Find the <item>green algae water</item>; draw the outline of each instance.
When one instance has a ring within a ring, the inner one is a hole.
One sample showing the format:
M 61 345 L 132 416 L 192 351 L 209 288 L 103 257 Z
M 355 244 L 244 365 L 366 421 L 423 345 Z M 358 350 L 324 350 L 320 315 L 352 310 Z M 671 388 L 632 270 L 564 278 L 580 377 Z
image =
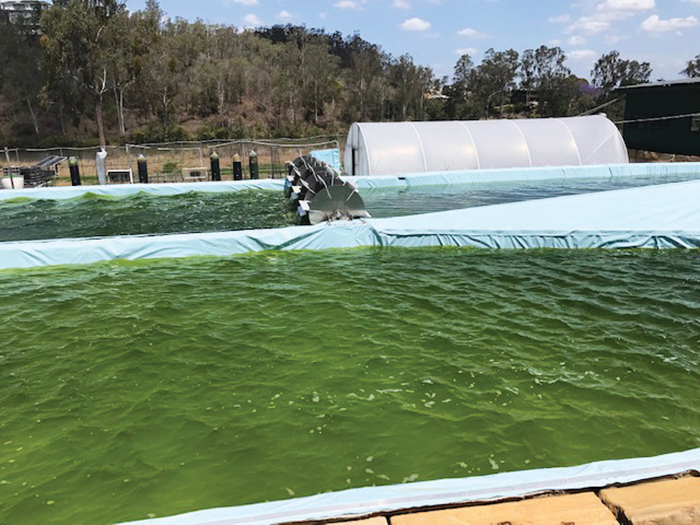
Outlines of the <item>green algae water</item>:
M 57 201 L 47 200 L 26 200 L 0 201 L 0 241 L 9 241 L 145 234 L 192 233 L 227 230 L 240 230 L 282 227 L 291 224 L 293 220 L 287 208 L 282 192 L 246 190 L 238 192 L 214 193 L 191 193 L 169 196 L 156 196 L 145 194 L 121 198 L 107 198 L 91 194 L 74 199 Z
M 533 251 L 363 249 L 342 251 L 271 253 L 220 259 L 197 258 L 0 272 L 0 524 L 103 524 L 202 509 L 297 497 L 332 490 L 584 463 L 604 459 L 654 455 L 700 447 L 700 254 L 696 251 Z
M 695 180 L 700 178 L 699 174 L 627 177 L 560 179 L 551 179 L 528 181 L 489 182 L 451 185 L 369 189 L 360 191 L 369 213 L 376 218 L 435 212 L 500 204 L 547 198 L 598 192 Z

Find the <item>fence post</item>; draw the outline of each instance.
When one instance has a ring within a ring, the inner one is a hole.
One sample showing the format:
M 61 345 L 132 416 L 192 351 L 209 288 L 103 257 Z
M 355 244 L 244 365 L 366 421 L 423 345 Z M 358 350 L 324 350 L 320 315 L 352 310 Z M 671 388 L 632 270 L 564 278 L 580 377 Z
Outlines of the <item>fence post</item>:
M 72 186 L 80 186 L 81 184 L 80 172 L 79 167 L 78 160 L 75 156 L 69 157 L 69 166 L 71 181 Z
M 221 181 L 220 159 L 218 154 L 214 150 L 210 157 L 211 166 L 212 180 L 215 181 Z
M 258 157 L 257 152 L 253 149 L 249 154 L 250 179 L 259 179 L 259 170 Z
M 233 180 L 237 181 L 243 179 L 242 161 L 240 156 L 237 152 L 233 157 Z
M 138 171 L 139 179 L 139 183 L 143 184 L 147 184 L 149 182 L 148 173 L 147 160 L 143 154 L 140 154 L 137 160 Z

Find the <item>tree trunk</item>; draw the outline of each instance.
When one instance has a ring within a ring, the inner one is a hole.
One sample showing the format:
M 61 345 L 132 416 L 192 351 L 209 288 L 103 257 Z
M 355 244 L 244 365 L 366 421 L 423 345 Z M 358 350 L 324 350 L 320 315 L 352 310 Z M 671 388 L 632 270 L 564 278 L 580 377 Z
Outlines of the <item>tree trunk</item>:
M 217 86 L 218 90 L 218 111 L 219 115 L 223 115 L 225 107 L 225 85 L 223 80 L 218 80 Z
M 64 136 L 66 135 L 64 111 L 64 106 L 60 104 L 59 109 L 59 117 L 62 135 Z
M 119 132 L 121 136 L 125 136 L 126 132 L 124 118 L 124 88 L 119 88 L 115 87 L 114 89 L 115 99 L 117 110 Z
M 32 119 L 32 123 L 37 137 L 40 133 L 38 122 L 35 111 L 33 109 L 30 98 L 27 95 L 26 100 L 26 102 Z
M 318 125 L 318 80 L 316 77 L 314 80 L 314 123 Z
M 162 121 L 164 126 L 167 125 L 168 121 L 168 92 L 167 88 L 163 90 L 162 101 L 163 110 L 162 117 Z
M 104 129 L 103 116 L 103 104 L 102 95 L 99 95 L 96 99 L 95 106 L 96 122 L 98 129 L 100 144 L 101 148 L 106 148 L 106 141 Z
M 360 81 L 360 86 L 359 93 L 360 101 L 359 99 L 360 105 L 360 121 L 364 122 L 365 120 L 364 101 L 364 78 L 365 77 L 361 76 Z

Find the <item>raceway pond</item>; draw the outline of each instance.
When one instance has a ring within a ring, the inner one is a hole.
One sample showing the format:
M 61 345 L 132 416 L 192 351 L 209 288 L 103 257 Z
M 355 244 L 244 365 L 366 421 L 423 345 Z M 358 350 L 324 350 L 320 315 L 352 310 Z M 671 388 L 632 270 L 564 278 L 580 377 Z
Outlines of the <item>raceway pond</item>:
M 503 251 L 445 249 L 380 249 L 260 254 L 236 257 L 127 262 L 0 272 L 0 523 L 107 523 L 314 494 L 323 491 L 585 463 L 597 460 L 655 455 L 700 446 L 700 357 L 700 256 L 697 251 Z
M 27 199 L 0 201 L 0 241 L 10 241 L 145 234 L 189 233 L 274 228 L 296 224 L 296 219 L 289 209 L 281 192 L 247 190 L 238 192 L 216 193 L 192 193 L 170 196 L 155 196 L 144 194 L 120 198 L 97 196 L 91 193 L 79 198 L 59 201 Z M 407 188 L 364 189 L 359 191 L 371 215 L 376 218 L 391 217 L 482 206 L 512 202 L 682 181 L 696 179 L 696 175 L 676 175 L 659 177 L 624 177 L 605 179 L 561 179 L 520 182 L 495 182 L 441 186 L 422 186 Z

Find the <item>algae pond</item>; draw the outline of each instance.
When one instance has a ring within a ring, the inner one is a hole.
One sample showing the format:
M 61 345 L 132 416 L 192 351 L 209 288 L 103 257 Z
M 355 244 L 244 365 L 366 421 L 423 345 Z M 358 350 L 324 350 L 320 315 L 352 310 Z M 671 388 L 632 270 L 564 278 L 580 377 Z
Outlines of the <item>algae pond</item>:
M 238 192 L 210 193 L 190 193 L 168 196 L 157 196 L 145 194 L 119 198 L 99 196 L 91 194 L 69 200 L 0 200 L 0 242 L 28 240 L 146 234 L 192 233 L 273 228 L 296 224 L 297 220 L 291 212 L 281 191 L 246 190 Z M 607 179 L 584 179 L 494 182 L 440 186 L 424 186 L 359 190 L 372 217 L 381 218 L 449 210 L 529 200 L 697 179 L 697 175 L 668 175 L 655 177 L 623 177 Z
M 0 523 L 104 524 L 203 509 L 304 496 L 331 490 L 580 464 L 605 459 L 656 455 L 700 446 L 700 254 L 696 251 L 501 251 L 446 249 L 367 249 L 127 262 L 0 272 Z

